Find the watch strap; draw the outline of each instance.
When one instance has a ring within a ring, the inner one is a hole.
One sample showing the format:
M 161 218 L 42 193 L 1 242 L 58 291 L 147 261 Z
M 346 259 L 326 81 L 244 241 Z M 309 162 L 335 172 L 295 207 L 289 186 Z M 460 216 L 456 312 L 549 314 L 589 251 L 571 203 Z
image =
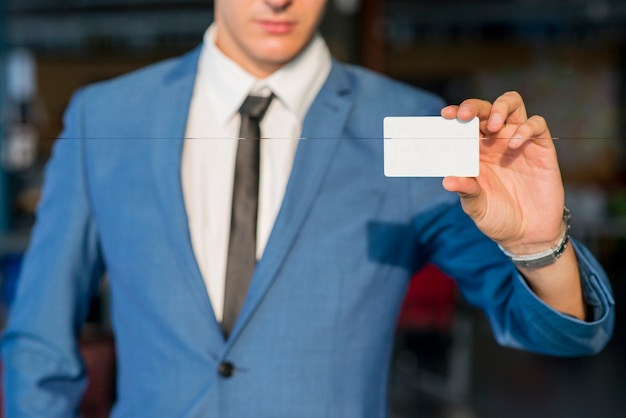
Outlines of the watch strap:
M 499 245 L 499 247 L 507 257 L 509 257 L 516 266 L 531 269 L 543 267 L 553 263 L 561 257 L 568 245 L 570 238 L 570 228 L 571 230 L 570 220 L 571 216 L 568 208 L 564 206 L 563 219 L 563 225 L 564 223 L 563 233 L 558 243 L 554 246 L 540 252 L 529 254 L 520 255 L 512 254 Z

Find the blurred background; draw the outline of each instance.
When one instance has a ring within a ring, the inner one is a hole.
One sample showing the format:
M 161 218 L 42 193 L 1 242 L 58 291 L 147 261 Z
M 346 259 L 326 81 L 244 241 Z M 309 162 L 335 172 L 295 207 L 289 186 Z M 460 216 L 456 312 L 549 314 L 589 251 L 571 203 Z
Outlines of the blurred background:
M 389 391 L 393 417 L 626 417 L 626 328 L 619 304 L 625 301 L 626 248 L 626 104 L 626 1 L 618 0 L 331 0 L 322 30 L 334 55 L 342 61 L 354 63 L 434 91 L 453 104 L 469 96 L 492 100 L 505 90 L 518 90 L 525 98 L 528 112 L 545 116 L 555 137 L 567 193 L 567 203 L 573 215 L 573 234 L 590 248 L 609 272 L 618 306 L 617 330 L 609 346 L 596 357 L 568 359 L 554 358 L 498 347 L 483 315 L 460 299 L 452 282 L 433 267 L 415 276 L 399 320 Z M 82 85 L 115 76 L 196 47 L 212 18 L 212 0 L 4 0 L 0 5 L 0 327 L 6 319 L 20 265 L 21 256 L 27 245 L 42 182 L 42 169 L 50 155 L 51 147 L 62 126 L 62 115 L 72 93 Z M 95 300 L 83 344 L 108 338 L 106 280 L 99 298 Z M 94 374 L 105 373 L 114 363 L 110 351 L 101 347 L 89 353 Z M 106 399 L 95 399 L 85 416 L 106 416 Z M 96 376 L 92 381 L 110 384 Z

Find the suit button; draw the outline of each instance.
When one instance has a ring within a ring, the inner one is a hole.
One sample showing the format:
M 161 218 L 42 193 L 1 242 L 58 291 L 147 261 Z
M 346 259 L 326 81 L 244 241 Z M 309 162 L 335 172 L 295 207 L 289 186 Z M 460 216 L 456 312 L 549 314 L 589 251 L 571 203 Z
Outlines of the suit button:
M 218 372 L 222 377 L 229 378 L 233 376 L 235 371 L 235 367 L 232 363 L 225 361 L 219 364 L 218 368 Z

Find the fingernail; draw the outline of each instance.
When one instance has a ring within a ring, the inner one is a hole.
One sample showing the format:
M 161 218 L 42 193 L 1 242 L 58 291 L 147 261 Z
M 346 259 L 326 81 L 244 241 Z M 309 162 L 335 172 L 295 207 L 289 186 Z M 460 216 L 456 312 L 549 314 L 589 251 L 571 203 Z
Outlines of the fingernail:
M 509 142 L 509 147 L 515 148 L 519 146 L 521 144 L 522 140 L 522 139 L 521 135 L 517 134 L 515 134 L 511 139 Z
M 502 121 L 502 119 L 500 115 L 498 114 L 495 114 L 491 115 L 488 122 L 488 126 L 497 126 L 501 125 Z
M 459 106 L 459 111 L 464 110 L 471 111 L 472 109 L 472 107 L 468 104 L 463 104 Z

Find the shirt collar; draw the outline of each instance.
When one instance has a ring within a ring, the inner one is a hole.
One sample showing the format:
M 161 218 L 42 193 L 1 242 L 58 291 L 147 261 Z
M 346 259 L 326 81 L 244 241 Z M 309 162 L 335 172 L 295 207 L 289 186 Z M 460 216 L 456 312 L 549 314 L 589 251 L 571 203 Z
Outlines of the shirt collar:
M 209 100 L 217 122 L 226 125 L 236 113 L 248 94 L 252 91 L 257 91 L 265 87 L 269 87 L 279 101 L 302 122 L 310 105 L 330 71 L 331 63 L 330 53 L 322 37 L 318 33 L 302 52 L 292 61 L 264 79 L 258 79 L 248 73 L 219 50 L 215 45 L 216 26 L 214 22 L 206 31 L 198 70 L 206 80 L 205 87 L 209 93 Z
M 312 40 L 302 52 L 292 61 L 268 77 L 266 81 L 268 86 L 287 108 L 297 116 L 302 122 L 309 107 L 329 73 L 331 65 L 330 53 L 324 41 L 320 35 L 316 34 Z

